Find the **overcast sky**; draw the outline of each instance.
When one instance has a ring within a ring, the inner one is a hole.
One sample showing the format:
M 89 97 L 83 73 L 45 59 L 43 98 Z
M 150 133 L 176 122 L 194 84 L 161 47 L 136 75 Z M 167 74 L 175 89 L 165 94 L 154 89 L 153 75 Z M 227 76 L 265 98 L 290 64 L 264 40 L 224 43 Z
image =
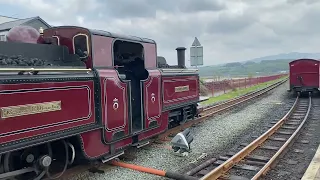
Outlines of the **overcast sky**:
M 175 47 L 182 46 L 187 47 L 186 57 L 189 61 L 189 49 L 196 36 L 204 47 L 204 65 L 216 64 L 246 60 L 267 55 L 291 52 L 320 52 L 320 0 L 0 0 L 0 14 L 22 18 L 34 16 L 39 16 L 52 25 L 77 25 L 114 32 L 150 38 L 155 40 L 158 45 L 158 55 L 164 56 L 170 64 L 177 64 Z

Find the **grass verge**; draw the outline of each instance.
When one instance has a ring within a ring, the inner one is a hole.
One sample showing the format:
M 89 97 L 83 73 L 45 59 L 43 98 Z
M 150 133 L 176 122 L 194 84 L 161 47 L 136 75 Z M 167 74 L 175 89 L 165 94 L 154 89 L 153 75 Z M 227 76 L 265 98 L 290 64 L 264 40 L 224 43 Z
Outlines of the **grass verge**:
M 201 102 L 201 105 L 209 105 L 218 102 L 227 100 L 238 97 L 239 96 L 264 88 L 272 84 L 285 79 L 287 76 L 284 77 L 279 79 L 278 79 L 262 83 L 260 83 L 256 85 L 246 88 L 238 88 L 235 90 L 219 96 L 213 97 L 210 98 L 206 101 Z

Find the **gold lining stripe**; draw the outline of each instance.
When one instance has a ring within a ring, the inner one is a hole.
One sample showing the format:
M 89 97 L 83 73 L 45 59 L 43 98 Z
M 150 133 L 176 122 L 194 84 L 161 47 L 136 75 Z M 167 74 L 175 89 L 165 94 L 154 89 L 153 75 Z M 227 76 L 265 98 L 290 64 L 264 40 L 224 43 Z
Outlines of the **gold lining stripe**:
M 57 111 L 61 110 L 61 101 L 51 101 L 53 102 L 49 102 L 30 104 L 22 105 L 5 107 L 1 107 L 1 119 L 9 118 L 14 117 L 22 116 L 27 115 L 36 114 L 48 112 Z

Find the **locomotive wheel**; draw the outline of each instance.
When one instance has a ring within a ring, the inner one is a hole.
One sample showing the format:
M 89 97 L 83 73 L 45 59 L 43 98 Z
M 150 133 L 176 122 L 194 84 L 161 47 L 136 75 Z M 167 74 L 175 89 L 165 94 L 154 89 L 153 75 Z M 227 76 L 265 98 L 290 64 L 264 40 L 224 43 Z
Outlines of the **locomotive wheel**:
M 7 153 L 2 156 L 2 163 L 1 161 L 2 171 L 0 177 L 3 175 L 9 175 L 10 173 L 10 177 L 6 176 L 6 179 L 15 180 L 37 180 L 42 178 L 45 174 L 45 173 L 44 169 L 43 169 L 38 166 L 36 166 L 36 162 L 37 156 L 38 158 L 40 154 L 38 150 L 39 149 L 32 148 L 21 151 L 16 151 Z
M 62 140 L 56 142 L 50 143 L 32 148 L 30 148 L 23 150 L 11 152 L 1 155 L 0 156 L 0 179 L 11 180 L 39 180 L 46 176 L 50 179 L 56 179 L 62 176 L 67 169 L 68 165 L 72 164 L 75 158 L 75 150 L 72 144 Z M 71 150 L 71 159 L 69 159 L 69 146 Z M 54 176 L 51 175 L 54 174 Z
M 69 147 L 71 147 L 71 144 L 66 143 L 65 139 L 60 141 L 55 142 L 51 143 L 53 144 L 49 143 L 48 146 L 49 153 L 53 159 L 52 164 L 46 170 L 46 174 L 49 179 L 56 179 L 61 177 L 66 170 L 69 164 L 71 164 L 71 163 L 69 160 Z M 72 160 L 73 163 L 74 157 L 74 153 L 73 153 L 71 162 Z M 54 176 L 51 174 L 55 174 Z

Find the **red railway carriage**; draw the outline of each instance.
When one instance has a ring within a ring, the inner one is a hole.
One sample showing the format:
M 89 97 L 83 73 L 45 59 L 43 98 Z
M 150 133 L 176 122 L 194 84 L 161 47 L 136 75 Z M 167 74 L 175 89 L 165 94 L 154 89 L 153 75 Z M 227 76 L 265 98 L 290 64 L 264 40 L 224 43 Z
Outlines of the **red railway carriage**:
M 318 91 L 319 89 L 319 62 L 318 60 L 310 59 L 299 59 L 292 61 L 289 63 L 290 77 L 290 91 L 299 92 L 309 92 Z
M 68 165 L 82 161 L 99 160 L 105 162 L 122 154 L 127 146 L 142 146 L 148 143 L 150 138 L 163 132 L 171 127 L 192 119 L 197 115 L 197 104 L 199 100 L 199 77 L 197 71 L 185 68 L 184 48 L 177 48 L 178 66 L 168 66 L 164 59 L 158 62 L 156 43 L 151 39 L 119 35 L 104 31 L 92 30 L 80 27 L 63 26 L 47 29 L 41 34 L 31 30 L 24 34 L 18 31 L 25 31 L 25 27 L 13 28 L 7 37 L 12 42 L 0 42 L 0 107 L 1 111 L 0 124 L 0 178 L 12 176 L 26 178 L 26 177 L 51 176 L 50 170 L 54 163 L 60 163 L 65 167 L 61 170 L 62 174 Z

